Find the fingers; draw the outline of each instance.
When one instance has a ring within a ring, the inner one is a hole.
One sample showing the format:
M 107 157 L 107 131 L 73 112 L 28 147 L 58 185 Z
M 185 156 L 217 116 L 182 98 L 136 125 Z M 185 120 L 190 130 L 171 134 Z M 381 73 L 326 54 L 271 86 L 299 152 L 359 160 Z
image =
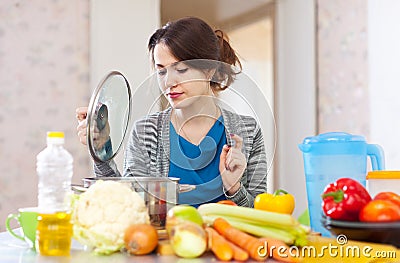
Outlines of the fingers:
M 228 145 L 224 145 L 221 152 L 220 157 L 220 161 L 219 170 L 222 171 L 226 169 L 226 163 L 227 157 L 230 147 Z
M 245 167 L 246 165 L 246 160 L 244 154 L 240 151 L 242 150 L 235 147 L 231 147 L 227 146 L 222 149 L 226 151 L 228 151 L 224 160 L 225 168 L 230 171 L 232 171 L 238 167 Z
M 237 168 L 242 166 L 243 164 L 241 160 L 235 159 L 231 159 L 227 164 L 227 170 L 232 171 L 233 171 Z
M 232 134 L 231 132 L 230 136 L 234 142 L 234 143 L 233 147 L 237 149 L 241 150 L 243 145 L 243 139 L 239 136 L 235 134 Z
M 88 107 L 78 107 L 76 110 L 76 117 L 78 121 L 82 121 L 82 120 L 86 119 L 87 115 Z
M 226 169 L 230 171 L 234 171 L 237 168 L 241 168 L 246 166 L 245 159 L 240 156 L 236 156 L 238 157 L 234 157 L 228 158 L 226 162 L 225 163 Z
M 235 134 L 230 134 L 230 138 L 231 137 L 233 141 L 232 146 L 225 145 L 222 150 L 220 157 L 220 171 L 229 170 L 227 171 L 233 172 L 238 169 L 241 170 L 245 169 L 246 165 L 246 159 L 244 154 L 242 153 L 243 139 L 239 136 Z
M 85 118 L 84 120 L 80 121 L 79 122 L 77 128 L 79 140 L 82 144 L 86 145 L 87 143 L 87 122 Z
M 87 123 L 86 119 L 87 115 L 88 107 L 78 107 L 76 110 L 76 118 L 78 121 L 77 132 L 79 139 L 79 140 L 82 144 L 87 145 L 87 131 L 86 126 L 87 128 Z
M 76 113 L 79 114 L 87 114 L 88 108 L 89 107 L 79 107 L 76 109 Z
M 84 130 L 85 130 L 86 133 L 87 123 L 86 119 L 83 120 L 78 122 L 77 131 Z
M 82 129 L 84 130 L 79 130 L 78 133 L 79 140 L 82 144 L 87 145 L 87 140 L 86 129 Z

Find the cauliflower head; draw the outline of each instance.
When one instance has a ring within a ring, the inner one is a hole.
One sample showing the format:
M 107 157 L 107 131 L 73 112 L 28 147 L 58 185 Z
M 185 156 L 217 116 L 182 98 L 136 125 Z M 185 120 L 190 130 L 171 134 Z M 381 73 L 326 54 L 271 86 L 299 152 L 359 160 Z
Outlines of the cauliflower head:
M 136 224 L 149 223 L 149 215 L 143 199 L 139 194 L 132 190 L 129 184 L 112 181 L 107 181 L 99 180 L 85 192 L 78 196 L 78 199 L 74 202 L 72 214 L 73 230 L 73 234 L 75 239 L 82 244 L 94 248 L 94 252 L 98 254 L 110 254 L 119 250 L 124 246 L 124 234 L 126 229 L 132 224 Z

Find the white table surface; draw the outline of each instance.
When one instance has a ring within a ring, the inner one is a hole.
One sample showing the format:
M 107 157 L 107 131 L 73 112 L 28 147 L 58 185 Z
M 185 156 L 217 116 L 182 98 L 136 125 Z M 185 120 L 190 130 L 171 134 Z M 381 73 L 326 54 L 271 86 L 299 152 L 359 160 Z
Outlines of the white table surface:
M 130 256 L 123 253 L 117 253 L 107 256 L 101 256 L 95 255 L 88 251 L 84 250 L 82 245 L 81 245 L 73 239 L 71 250 L 71 255 L 63 257 L 47 256 L 41 256 L 32 249 L 24 242 L 18 239 L 17 239 L 7 232 L 0 232 L 0 263 L 12 263 L 16 262 L 27 263 L 37 263 L 58 262 L 62 263 L 66 262 L 81 263 L 123 263 L 130 262 L 151 263 L 155 262 L 166 263 L 174 262 L 183 263 L 198 263 L 215 262 L 216 260 L 212 254 L 208 253 L 199 258 L 193 259 L 185 259 L 174 256 L 158 256 L 154 253 L 149 255 L 141 256 Z

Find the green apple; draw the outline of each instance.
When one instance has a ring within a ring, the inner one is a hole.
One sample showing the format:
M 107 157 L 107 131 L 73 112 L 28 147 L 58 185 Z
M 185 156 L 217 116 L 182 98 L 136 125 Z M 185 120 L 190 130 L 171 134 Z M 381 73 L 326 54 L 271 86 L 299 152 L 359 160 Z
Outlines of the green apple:
M 188 205 L 177 205 L 173 207 L 168 211 L 166 221 L 166 225 L 167 229 L 170 227 L 175 225 L 183 221 L 190 221 L 197 224 L 202 227 L 203 225 L 203 218 L 195 207 Z

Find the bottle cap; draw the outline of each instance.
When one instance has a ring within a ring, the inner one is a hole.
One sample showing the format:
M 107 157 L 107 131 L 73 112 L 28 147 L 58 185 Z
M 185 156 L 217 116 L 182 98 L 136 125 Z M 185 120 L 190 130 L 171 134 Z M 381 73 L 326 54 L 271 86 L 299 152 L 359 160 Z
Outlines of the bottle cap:
M 49 131 L 48 133 L 47 131 L 47 144 L 55 144 L 59 145 L 60 144 L 64 144 L 64 132 L 53 131 Z
M 50 138 L 64 138 L 64 132 L 54 131 L 50 131 L 48 132 L 47 133 L 47 137 Z

